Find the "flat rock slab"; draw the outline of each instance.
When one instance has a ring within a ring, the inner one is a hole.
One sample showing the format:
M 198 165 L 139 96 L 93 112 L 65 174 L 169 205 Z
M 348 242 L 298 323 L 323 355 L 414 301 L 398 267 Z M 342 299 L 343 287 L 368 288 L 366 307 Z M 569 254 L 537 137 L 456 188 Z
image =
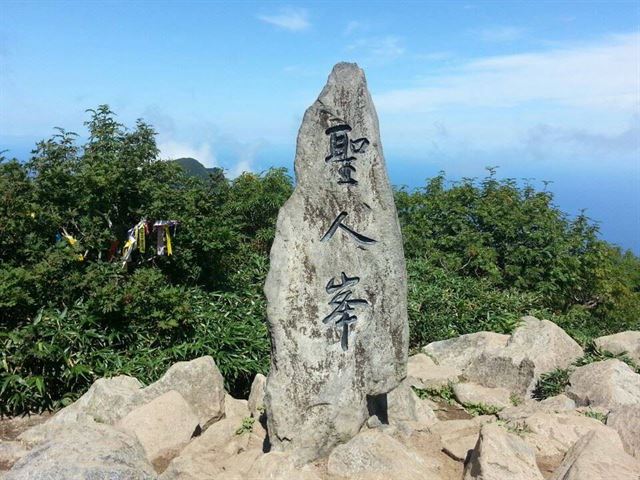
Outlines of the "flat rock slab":
M 491 388 L 471 383 L 458 383 L 453 386 L 453 391 L 457 401 L 466 406 L 473 405 L 491 406 L 503 409 L 512 406 L 511 399 L 511 392 L 503 388 Z
M 440 365 L 452 367 L 462 371 L 470 365 L 472 361 L 487 351 L 494 351 L 505 348 L 511 336 L 492 332 L 477 332 L 445 340 L 430 343 L 423 348 L 423 352 L 436 361 Z
M 458 382 L 461 374 L 460 370 L 455 367 L 435 364 L 433 360 L 425 354 L 421 353 L 409 357 L 407 365 L 407 380 L 411 386 L 422 389 L 440 388 L 449 384 Z
M 464 462 L 474 448 L 478 439 L 479 432 L 483 424 L 494 422 L 494 417 L 485 416 L 464 420 L 452 420 L 439 422 L 429 428 L 431 432 L 439 436 L 442 444 L 442 451 L 458 462 Z
M 384 404 L 384 396 L 405 378 L 408 346 L 408 331 L 406 293 L 406 273 L 400 228 L 382 153 L 377 117 L 362 70 L 354 64 L 341 63 L 335 66 L 317 101 L 306 112 L 298 135 L 295 165 L 296 189 L 279 213 L 265 290 L 272 345 L 271 367 L 266 386 L 265 401 L 270 439 L 274 451 L 296 450 L 299 461 L 309 461 L 329 453 L 335 445 L 346 442 L 356 434 L 375 409 Z
M 540 401 L 530 399 L 519 405 L 506 408 L 502 410 L 498 413 L 498 417 L 502 420 L 513 421 L 525 419 L 537 413 L 565 413 L 570 412 L 576 409 L 576 403 L 564 394 L 562 394 Z

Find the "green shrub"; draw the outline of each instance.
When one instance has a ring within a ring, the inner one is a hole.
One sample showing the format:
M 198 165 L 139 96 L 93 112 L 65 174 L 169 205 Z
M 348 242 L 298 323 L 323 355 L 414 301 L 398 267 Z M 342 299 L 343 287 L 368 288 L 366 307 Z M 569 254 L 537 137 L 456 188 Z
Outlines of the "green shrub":
M 173 362 L 210 354 L 218 365 L 232 394 L 246 396 L 253 376 L 268 369 L 269 340 L 265 320 L 266 304 L 262 293 L 278 210 L 292 192 L 293 183 L 285 169 L 273 169 L 259 174 L 247 173 L 229 181 L 220 170 L 209 176 L 191 177 L 175 162 L 159 161 L 153 128 L 140 120 L 131 130 L 120 124 L 106 105 L 89 111 L 88 140 L 80 146 L 77 135 L 59 128 L 50 139 L 38 142 L 28 163 L 0 159 L 0 415 L 59 408 L 81 395 L 97 377 L 130 374 L 147 383 L 156 380 Z M 553 194 L 510 180 L 498 180 L 493 169 L 485 179 L 446 184 L 444 173 L 430 180 L 423 189 L 395 192 L 407 260 L 410 339 L 412 351 L 432 341 L 481 330 L 511 333 L 524 313 L 552 319 L 584 345 L 597 336 L 640 327 L 640 259 L 598 239 L 597 226 L 583 215 L 570 219 L 553 204 Z M 143 218 L 179 221 L 172 256 L 154 255 L 154 235 L 148 237 L 146 252 L 135 252 L 127 265 L 109 253 L 117 241 L 121 249 L 130 228 Z M 566 378 L 550 376 L 542 380 L 543 396 L 556 391 Z M 451 387 L 427 393 L 452 402 Z M 608 354 L 590 349 L 589 359 L 606 358 Z M 76 240 L 73 244 L 59 237 L 65 230 Z

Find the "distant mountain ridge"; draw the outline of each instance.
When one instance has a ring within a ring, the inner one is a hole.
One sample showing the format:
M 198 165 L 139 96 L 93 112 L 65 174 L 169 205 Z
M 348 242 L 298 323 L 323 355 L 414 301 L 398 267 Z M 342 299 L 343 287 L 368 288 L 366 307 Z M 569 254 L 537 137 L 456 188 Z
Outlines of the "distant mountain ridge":
M 193 158 L 189 157 L 185 157 L 172 160 L 176 163 L 181 166 L 188 175 L 200 178 L 207 180 L 211 178 L 211 175 L 217 177 L 223 172 L 221 168 L 217 167 L 207 168 L 197 160 Z

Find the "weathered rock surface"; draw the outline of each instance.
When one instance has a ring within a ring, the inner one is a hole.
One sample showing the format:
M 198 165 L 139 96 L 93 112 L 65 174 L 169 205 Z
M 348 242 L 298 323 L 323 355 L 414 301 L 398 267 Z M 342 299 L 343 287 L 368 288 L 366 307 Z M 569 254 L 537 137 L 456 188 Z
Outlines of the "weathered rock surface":
M 60 480 L 91 479 L 128 480 L 152 480 L 156 478 L 155 471 L 146 458 L 143 448 L 136 439 L 107 425 L 87 422 L 83 424 L 68 423 L 53 436 L 32 449 L 29 453 L 16 463 L 3 480 Z
M 102 378 L 95 381 L 86 393 L 79 398 L 76 402 L 58 412 L 54 417 L 56 422 L 76 421 L 76 417 L 80 412 L 89 415 L 97 422 L 112 425 L 122 418 L 134 408 L 146 402 L 141 393 L 142 385 L 137 379 L 123 375 L 110 378 Z
M 498 417 L 502 420 L 513 421 L 524 419 L 536 413 L 560 413 L 569 412 L 575 410 L 576 406 L 575 402 L 565 395 L 561 394 L 541 401 L 537 401 L 532 399 L 528 399 L 520 405 L 509 407 L 502 410 L 498 413 Z
M 478 436 L 482 425 L 494 421 L 494 417 L 488 416 L 483 416 L 465 420 L 451 420 L 439 422 L 430 427 L 430 431 L 440 437 L 443 452 L 455 460 L 461 462 L 465 461 L 477 443 Z
M 274 450 L 297 450 L 299 460 L 310 460 L 328 453 L 334 445 L 347 441 L 357 433 L 370 415 L 366 399 L 387 394 L 405 378 L 408 344 L 408 328 L 406 306 L 406 274 L 400 229 L 382 152 L 377 118 L 363 72 L 354 64 L 336 64 L 317 101 L 306 111 L 298 136 L 295 165 L 296 189 L 279 213 L 265 289 L 272 342 L 271 367 L 267 382 L 265 400 L 270 438 Z
M 400 425 L 410 430 L 424 430 L 437 421 L 436 415 L 426 402 L 420 399 L 405 381 L 387 395 L 388 415 L 388 420 L 391 425 Z
M 600 337 L 593 341 L 598 349 L 616 354 L 626 353 L 636 364 L 640 365 L 640 331 L 627 331 Z
M 566 368 L 584 353 L 582 348 L 558 326 L 547 320 L 539 320 L 533 317 L 523 317 L 521 326 L 515 329 L 505 348 L 498 350 L 487 350 L 473 360 L 465 370 L 464 374 L 469 381 L 488 387 L 500 387 L 505 388 L 517 394 L 525 396 L 532 392 L 539 376 L 543 373 L 551 371 L 557 368 Z
M 511 392 L 503 388 L 490 388 L 471 383 L 458 383 L 453 386 L 453 391 L 457 401 L 464 405 L 477 405 L 492 406 L 500 408 L 506 408 L 512 405 L 511 400 Z
M 265 411 L 264 401 L 266 381 L 266 377 L 261 374 L 257 374 L 252 383 L 250 393 L 248 400 L 248 407 L 251 415 L 256 418 L 259 418 L 261 414 Z
M 0 441 L 0 471 L 7 470 L 11 468 L 18 460 L 28 454 L 28 449 L 22 442 L 16 441 Z
M 569 377 L 570 385 L 567 390 L 567 395 L 575 401 L 577 405 L 603 407 L 611 410 L 624 405 L 635 405 L 640 404 L 640 375 L 636 374 L 626 363 L 616 359 L 604 360 L 606 361 L 595 362 L 575 369 Z
M 537 467 L 534 449 L 518 436 L 510 433 L 496 424 L 486 424 L 481 429 L 479 437 L 469 461 L 465 468 L 464 480 L 542 480 L 543 476 Z
M 241 475 L 248 472 L 252 462 L 258 458 L 262 451 L 258 449 L 250 449 L 249 445 L 252 436 L 251 432 L 237 433 L 242 424 L 242 418 L 234 417 L 221 420 L 213 424 L 201 435 L 193 440 L 173 459 L 160 478 L 164 480 L 206 480 L 230 470 L 235 474 Z M 243 455 L 241 460 L 236 458 L 244 452 L 253 451 L 251 455 Z
M 627 405 L 619 407 L 615 410 L 609 413 L 606 422 L 607 426 L 611 427 L 617 431 L 622 441 L 625 451 L 640 460 L 640 404 L 634 405 Z
M 225 397 L 225 418 L 229 418 L 238 417 L 242 418 L 249 417 L 251 414 L 249 410 L 248 401 L 243 399 L 237 399 L 228 394 Z
M 198 416 L 200 425 L 204 429 L 211 423 L 221 418 L 224 414 L 224 402 L 225 398 L 224 379 L 211 356 L 204 356 L 190 361 L 178 362 L 171 366 L 160 379 L 144 389 L 143 394 L 145 403 L 171 390 L 178 392 L 191 406 Z
M 395 478 L 406 480 L 422 480 L 426 478 L 438 478 L 435 474 L 438 468 L 437 463 L 423 457 L 413 450 L 408 448 L 397 440 L 378 430 L 369 430 L 361 433 L 346 443 L 335 448 L 329 457 L 327 469 L 329 474 L 353 480 L 385 480 Z
M 272 452 L 258 458 L 249 471 L 246 480 L 321 480 L 319 473 L 313 465 L 306 465 L 301 467 L 297 467 L 293 459 L 288 453 L 282 452 Z
M 150 402 L 134 409 L 116 424 L 117 428 L 138 439 L 145 451 L 147 458 L 158 471 L 163 471 L 169 463 L 190 440 L 199 427 L 198 418 L 190 406 L 180 394 L 172 390 L 156 398 Z
M 461 372 L 457 368 L 445 365 L 437 365 L 430 357 L 422 353 L 411 356 L 408 360 L 407 367 L 407 382 L 412 386 L 423 389 L 430 388 L 436 388 L 448 385 L 450 383 L 458 382 Z
M 615 432 L 592 431 L 583 436 L 568 452 L 559 468 L 551 476 L 550 480 L 634 480 L 640 477 L 640 462 L 625 452 L 622 447 L 622 443 Z
M 542 464 L 557 466 L 567 451 L 583 436 L 592 431 L 602 431 L 606 433 L 616 433 L 598 420 L 574 413 L 552 414 L 538 412 L 513 425 L 523 427 L 523 437 L 536 451 L 536 456 Z
M 509 340 L 510 336 L 491 332 L 478 332 L 440 341 L 434 342 L 429 344 L 423 348 L 423 352 L 436 361 L 440 365 L 444 365 L 455 368 L 461 371 L 467 368 L 472 361 L 487 351 L 494 351 L 504 348 Z
M 79 415 L 87 415 L 98 422 L 113 425 L 135 408 L 147 403 L 169 391 L 174 390 L 181 394 L 197 414 L 202 428 L 224 415 L 224 380 L 211 356 L 205 356 L 186 362 L 179 362 L 170 367 L 158 381 L 144 388 L 138 380 L 132 377 L 124 376 L 98 379 L 76 402 L 61 410 L 50 420 L 44 424 L 34 427 L 30 433 L 31 440 L 35 441 L 40 432 L 50 429 L 52 424 L 76 423 Z

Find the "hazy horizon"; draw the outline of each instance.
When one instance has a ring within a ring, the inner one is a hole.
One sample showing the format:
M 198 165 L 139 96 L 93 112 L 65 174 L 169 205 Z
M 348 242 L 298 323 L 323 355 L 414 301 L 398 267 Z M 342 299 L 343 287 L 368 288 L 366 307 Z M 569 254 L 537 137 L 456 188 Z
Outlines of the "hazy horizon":
M 414 188 L 442 170 L 451 179 L 484 176 L 486 166 L 499 166 L 499 178 L 535 178 L 540 189 L 547 180 L 560 208 L 573 216 L 584 208 L 588 216 L 599 222 L 603 239 L 640 253 L 640 2 L 413 2 L 394 4 L 382 2 L 124 2 L 4 1 L 0 18 L 0 150 L 24 160 L 39 139 L 48 138 L 56 125 L 84 136 L 85 109 L 108 103 L 127 127 L 142 117 L 157 129 L 162 158 L 192 156 L 208 166 L 221 166 L 233 177 L 243 171 L 261 171 L 273 165 L 292 168 L 297 130 L 305 109 L 314 101 L 334 63 L 353 60 L 364 68 L 380 120 L 383 146 L 392 183 Z

